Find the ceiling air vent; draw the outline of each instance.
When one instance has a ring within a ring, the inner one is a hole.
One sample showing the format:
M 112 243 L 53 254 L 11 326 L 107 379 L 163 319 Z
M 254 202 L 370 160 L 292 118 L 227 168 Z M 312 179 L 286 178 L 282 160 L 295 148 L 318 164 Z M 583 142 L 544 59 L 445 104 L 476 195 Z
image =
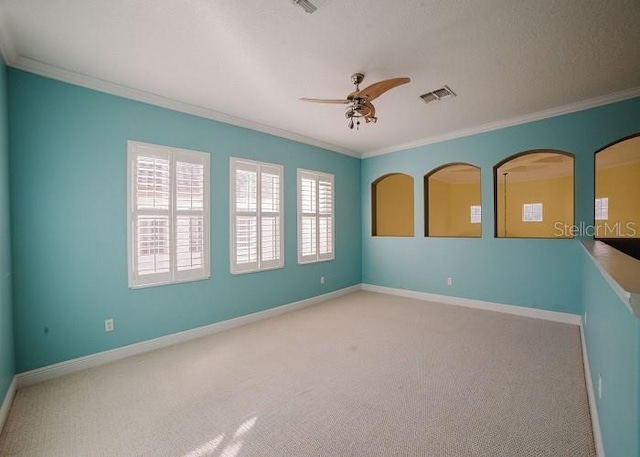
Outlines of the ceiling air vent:
M 317 10 L 317 7 L 307 0 L 292 0 L 294 4 L 295 4 L 302 8 L 308 13 L 312 13 Z
M 420 97 L 425 103 L 429 103 L 438 100 L 442 100 L 450 97 L 454 97 L 457 95 L 446 85 L 443 87 L 435 90 L 424 94 L 420 95 Z

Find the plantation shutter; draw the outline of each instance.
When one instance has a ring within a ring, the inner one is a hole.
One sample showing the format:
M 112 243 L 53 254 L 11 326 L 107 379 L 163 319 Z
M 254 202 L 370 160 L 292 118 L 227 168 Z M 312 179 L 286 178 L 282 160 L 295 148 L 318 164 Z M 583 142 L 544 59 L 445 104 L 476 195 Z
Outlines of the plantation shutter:
M 133 234 L 132 258 L 133 276 L 131 285 L 149 284 L 170 281 L 171 277 L 171 269 L 170 254 L 171 250 L 170 229 L 170 212 L 169 208 L 171 199 L 170 185 L 171 180 L 169 152 L 149 147 L 138 147 L 135 154 L 131 157 L 129 166 L 132 171 L 133 191 L 131 209 L 132 230 Z
M 314 262 L 322 260 L 329 260 L 334 258 L 334 200 L 333 175 L 298 169 L 298 263 L 305 263 Z
M 232 213 L 232 272 L 240 272 L 258 269 L 258 265 L 257 192 L 258 168 L 256 164 L 244 162 L 234 161 L 232 167 Z
M 281 166 L 231 158 L 231 269 L 232 273 L 239 273 L 283 267 L 282 214 L 282 181 L 283 171 Z
M 206 278 L 210 274 L 208 249 L 208 202 L 209 156 L 204 154 L 129 141 L 129 287 L 137 287 Z
M 282 222 L 281 214 L 282 196 L 282 175 L 281 168 L 261 164 L 260 177 L 261 184 L 260 189 L 260 237 L 261 269 L 277 268 L 283 265 L 281 253 L 282 251 L 281 228 Z
M 333 176 L 327 175 L 319 175 L 318 180 L 318 260 L 326 260 L 333 259 L 333 197 L 334 193 L 333 188 Z
M 317 220 L 316 216 L 317 212 L 317 180 L 315 176 L 309 173 L 299 171 L 298 175 L 299 203 L 299 219 L 298 223 L 299 237 L 298 245 L 299 247 L 299 263 L 303 263 L 316 261 L 318 252 L 317 239 Z
M 209 266 L 208 213 L 208 156 L 200 153 L 191 153 L 187 151 L 175 152 L 173 161 L 175 172 L 175 201 L 174 206 L 175 232 L 175 279 L 179 281 L 191 279 L 208 275 Z

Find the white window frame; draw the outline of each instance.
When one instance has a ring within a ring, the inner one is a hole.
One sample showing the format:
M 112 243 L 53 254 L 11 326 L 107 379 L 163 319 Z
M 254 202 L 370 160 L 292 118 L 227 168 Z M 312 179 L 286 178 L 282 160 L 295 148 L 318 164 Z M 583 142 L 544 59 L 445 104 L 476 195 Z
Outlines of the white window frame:
M 595 202 L 595 220 L 608 220 L 608 212 L 609 206 L 608 197 L 603 197 L 601 198 L 596 198 L 594 204 Z
M 470 208 L 470 223 L 474 224 L 481 223 L 482 215 L 481 205 L 471 205 Z
M 260 162 L 246 159 L 231 157 L 230 163 L 230 269 L 232 274 L 240 274 L 282 268 L 284 267 L 284 190 L 284 169 L 283 165 Z M 237 263 L 236 226 L 236 216 L 256 216 L 257 242 L 257 253 L 255 262 Z M 257 173 L 256 190 L 256 211 L 236 211 L 236 173 L 237 169 Z M 262 260 L 262 220 L 263 214 L 270 217 L 279 216 L 279 232 L 280 236 L 279 251 L 279 258 L 266 261 Z M 261 204 L 262 178 L 263 171 L 279 175 L 279 212 L 263 213 Z
M 327 173 L 303 169 L 297 169 L 297 202 L 298 216 L 297 220 L 298 232 L 298 264 L 304 264 L 335 260 L 335 190 L 334 175 Z M 302 217 L 313 217 L 315 216 L 316 238 L 316 250 L 315 254 L 307 255 L 303 255 L 302 248 L 303 244 L 302 235 Z M 302 178 L 312 179 L 316 182 L 316 204 L 314 213 L 302 213 Z M 331 213 L 320 214 L 319 199 L 319 183 L 322 181 L 331 183 L 332 200 Z M 320 253 L 320 218 L 329 218 L 331 222 L 331 252 L 327 253 Z
M 522 222 L 543 222 L 543 203 L 524 203 L 523 206 L 522 218 Z M 539 218 L 537 217 L 539 214 Z
M 127 190 L 127 217 L 128 283 L 130 288 L 139 288 L 207 279 L 210 275 L 210 239 L 209 235 L 210 217 L 210 154 L 206 153 L 134 141 L 128 141 Z M 165 272 L 140 275 L 137 270 L 137 251 L 136 224 L 138 215 L 158 215 L 167 216 L 169 220 L 169 271 Z M 134 182 L 137 158 L 141 156 L 169 160 L 169 204 L 167 210 L 155 209 L 138 209 L 136 204 L 137 196 Z M 177 243 L 176 237 L 178 216 L 191 215 L 203 216 L 203 267 L 179 271 L 177 265 Z M 203 210 L 178 210 L 176 203 L 176 175 L 175 170 L 177 161 L 200 164 L 204 166 Z

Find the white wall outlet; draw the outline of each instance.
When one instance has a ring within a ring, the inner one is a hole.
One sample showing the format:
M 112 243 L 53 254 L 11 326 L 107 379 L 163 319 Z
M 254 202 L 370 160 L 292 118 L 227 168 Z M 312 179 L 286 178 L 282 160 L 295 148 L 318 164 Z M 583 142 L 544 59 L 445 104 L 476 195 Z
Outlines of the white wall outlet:
M 447 280 L 447 284 L 448 286 L 452 286 L 453 282 L 453 278 L 452 277 L 448 277 Z
M 325 283 L 325 278 L 326 277 L 322 276 L 320 278 L 320 284 L 324 285 Z
M 105 320 L 105 330 L 106 332 L 110 332 L 114 330 L 114 320 L 111 318 Z
M 598 383 L 597 387 L 598 393 L 598 398 L 601 399 L 602 399 L 602 378 L 600 373 L 598 373 Z

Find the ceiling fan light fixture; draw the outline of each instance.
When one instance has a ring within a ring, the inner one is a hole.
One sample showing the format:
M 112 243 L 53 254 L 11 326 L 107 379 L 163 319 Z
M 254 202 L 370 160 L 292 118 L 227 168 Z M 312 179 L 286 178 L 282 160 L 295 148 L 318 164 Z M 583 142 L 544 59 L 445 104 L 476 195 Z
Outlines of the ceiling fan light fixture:
M 377 123 L 376 110 L 374 106 L 371 102 L 386 92 L 401 85 L 409 83 L 411 79 L 407 77 L 393 78 L 377 82 L 368 86 L 367 88 L 360 90 L 359 85 L 364 79 L 364 73 L 354 73 L 351 78 L 356 90 L 350 93 L 343 99 L 328 99 L 302 98 L 299 100 L 310 102 L 336 104 L 341 104 L 346 105 L 345 113 L 348 129 L 359 128 L 361 118 L 366 123 Z
M 292 0 L 293 3 L 301 7 L 306 12 L 310 14 L 316 11 L 317 7 L 307 0 Z

